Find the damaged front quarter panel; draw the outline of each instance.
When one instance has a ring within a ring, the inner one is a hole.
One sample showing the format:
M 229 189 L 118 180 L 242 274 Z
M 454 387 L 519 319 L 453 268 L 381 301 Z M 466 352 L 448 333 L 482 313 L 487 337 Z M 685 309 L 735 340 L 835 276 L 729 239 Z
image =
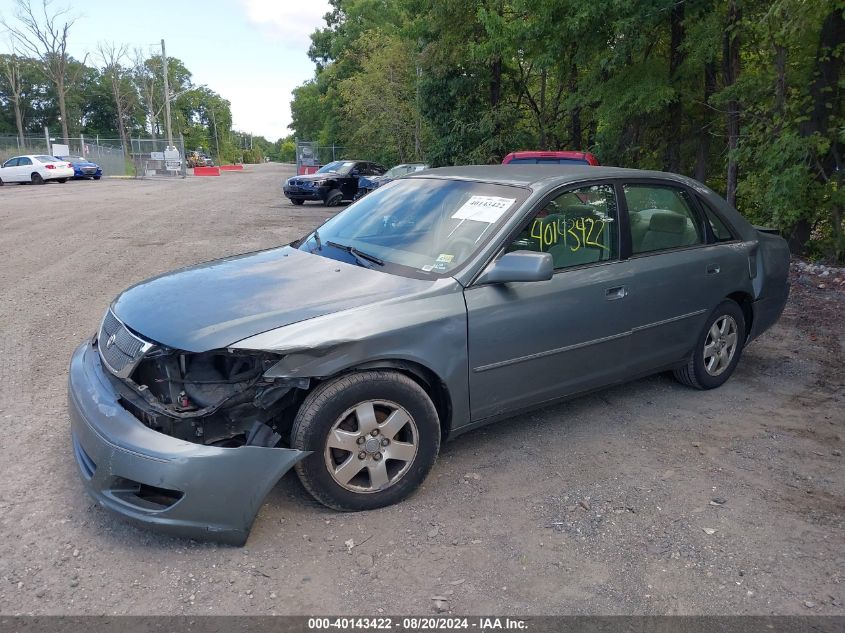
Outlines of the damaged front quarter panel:
M 454 428 L 468 422 L 469 418 L 466 312 L 459 284 L 452 278 L 436 281 L 427 289 L 413 295 L 354 308 L 292 324 L 251 337 L 229 346 L 230 350 L 258 350 L 279 354 L 283 357 L 263 374 L 265 378 L 307 379 L 329 377 L 348 370 L 365 367 L 389 366 L 393 363 L 410 363 L 426 369 L 439 378 L 449 395 L 452 424 Z

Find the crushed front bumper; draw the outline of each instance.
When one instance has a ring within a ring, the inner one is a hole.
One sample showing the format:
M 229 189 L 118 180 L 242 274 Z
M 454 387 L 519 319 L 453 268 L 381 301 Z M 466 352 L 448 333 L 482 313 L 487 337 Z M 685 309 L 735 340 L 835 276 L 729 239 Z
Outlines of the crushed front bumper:
M 284 185 L 283 190 L 284 195 L 289 199 L 293 200 L 295 199 L 317 201 L 324 201 L 329 189 L 330 188 L 324 186 L 314 187 L 302 187 L 298 186 Z
M 291 449 L 250 446 L 235 448 L 221 448 L 196 444 L 171 437 L 150 429 L 121 406 L 120 399 L 104 372 L 97 351 L 89 341 L 77 348 L 72 358 L 69 373 L 68 395 L 73 449 L 82 480 L 89 494 L 104 507 L 140 525 L 178 536 L 219 541 L 235 545 L 243 545 L 265 496 L 284 474 L 308 453 Z

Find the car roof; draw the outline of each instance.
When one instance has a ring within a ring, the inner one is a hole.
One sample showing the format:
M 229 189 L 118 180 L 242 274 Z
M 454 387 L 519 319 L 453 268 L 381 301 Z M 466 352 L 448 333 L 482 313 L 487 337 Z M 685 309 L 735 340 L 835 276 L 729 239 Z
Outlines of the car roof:
M 534 189 L 545 189 L 577 181 L 619 178 L 634 179 L 638 178 L 659 179 L 689 185 L 695 182 L 683 176 L 666 172 L 653 171 L 613 167 L 581 165 L 538 165 L 509 164 L 505 165 L 478 165 L 436 168 L 410 174 L 406 178 L 437 178 L 481 182 L 504 185 L 528 187 Z

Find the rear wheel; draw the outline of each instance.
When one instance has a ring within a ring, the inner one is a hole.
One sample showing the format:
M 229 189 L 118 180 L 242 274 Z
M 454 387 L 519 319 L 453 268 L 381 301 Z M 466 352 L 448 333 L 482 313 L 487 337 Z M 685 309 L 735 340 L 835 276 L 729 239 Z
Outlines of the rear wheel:
M 405 375 L 387 371 L 365 371 L 342 376 L 318 386 L 305 400 L 294 421 L 291 437 L 291 447 L 313 453 L 296 465 L 297 475 L 311 495 L 326 506 L 343 511 L 357 511 L 373 509 L 396 503 L 411 494 L 425 478 L 435 462 L 439 450 L 440 428 L 437 412 L 430 398 L 418 384 Z
M 57 183 L 58 182 L 62 184 L 63 184 L 67 182 L 67 178 L 59 178 L 61 179 L 57 179 Z
M 743 313 L 738 304 L 730 300 L 725 300 L 716 308 L 707 321 L 691 357 L 685 366 L 674 371 L 676 379 L 688 386 L 698 389 L 713 389 L 725 383 L 732 374 L 739 361 L 745 340 L 745 322 Z
M 332 189 L 327 195 L 325 201 L 326 206 L 336 206 L 340 204 L 342 200 L 342 193 L 337 189 Z
M 34 185 L 40 185 L 45 183 L 44 179 L 41 176 L 41 175 L 36 172 L 35 172 L 31 174 L 31 183 Z
M 99 176 L 94 176 L 93 179 L 96 180 L 100 180 L 101 178 L 101 176 L 97 175 Z
M 293 205 L 300 206 L 304 204 L 304 200 L 302 199 L 291 199 L 291 202 Z

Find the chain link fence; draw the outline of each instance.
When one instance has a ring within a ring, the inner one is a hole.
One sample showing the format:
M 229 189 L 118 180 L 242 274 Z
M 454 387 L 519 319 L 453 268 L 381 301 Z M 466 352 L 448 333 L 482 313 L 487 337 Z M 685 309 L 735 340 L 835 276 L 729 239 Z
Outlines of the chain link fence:
M 125 176 L 138 178 L 157 177 L 187 177 L 183 138 L 174 139 L 175 148 L 168 148 L 166 139 L 130 138 L 128 152 L 120 139 L 109 139 L 96 136 L 88 137 L 83 136 L 70 138 L 66 145 L 63 139 L 50 136 L 46 134 L 41 136 L 24 136 L 22 140 L 16 136 L 0 136 L 0 164 L 10 158 L 18 155 L 35 154 L 57 155 L 62 158 L 69 157 L 81 157 L 100 166 L 104 176 Z
M 313 173 L 322 166 L 335 160 L 346 158 L 345 153 L 345 147 L 333 145 L 322 146 L 315 142 L 298 140 L 296 142 L 296 171 L 297 175 L 301 175 Z
M 174 140 L 174 147 L 168 147 L 167 139 L 130 138 L 130 153 L 135 177 L 140 178 L 163 177 L 178 177 L 185 178 L 187 174 L 186 155 L 184 145 L 184 140 L 181 136 Z

